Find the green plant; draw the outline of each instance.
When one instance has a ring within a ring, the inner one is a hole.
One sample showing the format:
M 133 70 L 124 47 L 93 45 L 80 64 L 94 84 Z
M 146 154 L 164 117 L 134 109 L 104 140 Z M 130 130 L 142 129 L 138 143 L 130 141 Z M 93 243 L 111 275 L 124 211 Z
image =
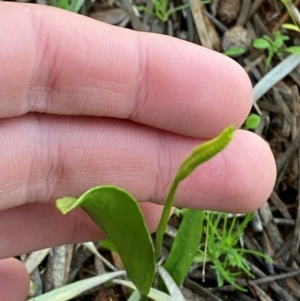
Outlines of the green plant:
M 244 256 L 248 254 L 265 258 L 267 260 L 272 261 L 269 257 L 257 251 L 237 247 L 240 240 L 246 227 L 252 218 L 253 214 L 246 215 L 243 221 L 240 225 L 237 224 L 238 220 L 237 214 L 234 216 L 231 222 L 229 222 L 228 214 L 205 211 L 201 212 L 204 222 L 205 243 L 200 244 L 197 254 L 194 259 L 194 262 L 203 264 L 203 273 L 205 270 L 205 265 L 208 261 L 216 273 L 218 285 L 222 286 L 225 280 L 237 289 L 244 291 L 246 290 L 238 285 L 235 281 L 237 277 L 243 273 L 252 278 L 254 277 L 252 274 Z
M 153 245 L 137 202 L 129 193 L 115 186 L 103 186 L 95 187 L 87 191 L 78 199 L 71 197 L 65 197 L 56 201 L 57 208 L 64 214 L 80 206 L 104 232 L 107 236 L 109 243 L 119 254 L 123 262 L 128 276 L 142 295 L 147 296 L 153 281 L 156 269 L 156 263 L 161 253 L 163 238 L 174 200 L 175 193 L 181 181 L 185 179 L 201 164 L 207 161 L 225 148 L 232 138 L 234 130 L 232 125 L 222 132 L 219 136 L 196 147 L 192 152 L 182 163 L 175 177 L 166 200 L 158 228 L 156 234 L 156 241 L 155 248 Z M 197 245 L 194 245 L 195 251 L 197 251 Z M 199 212 L 195 215 L 198 220 Z M 198 236 L 200 240 L 200 232 Z
M 140 11 L 144 11 L 151 15 L 155 16 L 157 18 L 163 22 L 165 22 L 169 19 L 170 15 L 177 11 L 181 10 L 190 6 L 187 4 L 180 5 L 174 8 L 169 8 L 169 0 L 151 0 L 153 4 L 153 10 L 149 10 L 148 8 L 144 6 L 140 6 L 138 7 Z M 210 1 L 204 0 L 200 2 L 204 3 L 202 4 L 210 3 Z
M 265 35 L 264 34 L 261 38 L 255 39 L 252 46 L 258 49 L 263 49 L 267 50 L 268 53 L 266 62 L 266 66 L 267 68 L 270 66 L 272 58 L 276 55 L 281 58 L 285 52 L 288 52 L 294 54 L 300 54 L 300 47 L 298 46 L 294 46 L 286 47 L 284 44 L 285 41 L 289 40 L 289 38 L 287 35 L 283 35 L 279 30 L 275 34 L 274 40 L 272 40 L 269 36 Z
M 51 6 L 53 6 L 70 11 L 75 13 L 79 13 L 84 7 L 85 0 L 47 0 L 47 4 Z
M 147 12 L 147 13 L 156 17 L 163 22 L 166 22 L 171 14 L 175 12 L 183 9 L 189 6 L 189 4 L 186 4 L 178 6 L 174 8 L 169 8 L 169 0 L 150 0 L 152 1 L 154 6 L 152 11 L 147 8 L 148 7 L 143 6 L 139 6 L 139 10 Z
M 245 130 L 249 130 L 251 129 L 253 130 L 257 128 L 260 123 L 261 119 L 262 118 L 258 115 L 256 114 L 250 114 L 247 118 L 243 126 L 243 127 Z
M 222 53 L 225 55 L 230 56 L 236 56 L 244 53 L 246 51 L 241 47 L 236 47 L 232 48 Z

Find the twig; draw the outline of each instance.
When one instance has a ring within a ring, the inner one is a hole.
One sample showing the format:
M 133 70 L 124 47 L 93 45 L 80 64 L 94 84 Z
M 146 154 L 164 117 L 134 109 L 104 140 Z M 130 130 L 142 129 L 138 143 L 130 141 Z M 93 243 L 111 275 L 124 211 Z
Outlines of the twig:
M 254 283 L 253 282 L 249 282 L 249 286 L 254 290 L 258 297 L 261 301 L 273 301 L 273 299 L 272 299 L 258 286 Z
M 244 26 L 244 25 L 246 22 L 247 21 L 250 10 L 251 5 L 251 1 L 247 0 L 243 0 L 240 12 L 238 18 L 236 22 L 236 26 Z
M 284 204 L 279 197 L 275 191 L 273 190 L 271 194 L 270 198 L 273 203 L 278 209 L 281 213 L 285 219 L 292 219 L 292 217 L 288 210 L 286 208 Z
M 184 282 L 184 286 L 192 290 L 193 291 L 197 292 L 199 295 L 204 297 L 206 301 L 222 301 L 221 299 L 216 296 L 210 291 L 193 281 L 189 279 L 186 279 Z
M 201 6 L 202 5 L 200 1 L 196 0 L 189 0 L 192 13 L 196 27 L 202 46 L 206 47 L 207 48 L 212 49 L 212 44 L 209 37 L 205 24 L 202 13 Z
M 248 15 L 249 19 L 256 11 L 261 5 L 264 1 L 265 0 L 257 0 L 253 1 L 253 2 L 250 9 L 249 16 Z

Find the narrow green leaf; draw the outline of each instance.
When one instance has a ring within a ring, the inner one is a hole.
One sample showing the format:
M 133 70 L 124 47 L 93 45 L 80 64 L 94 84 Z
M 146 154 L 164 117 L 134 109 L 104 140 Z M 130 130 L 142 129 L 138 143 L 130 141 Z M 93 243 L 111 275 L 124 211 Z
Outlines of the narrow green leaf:
M 164 234 L 174 200 L 175 193 L 180 182 L 190 175 L 199 165 L 207 161 L 225 148 L 233 137 L 234 130 L 233 126 L 228 126 L 219 136 L 196 147 L 189 156 L 185 159 L 181 165 L 173 182 L 166 201 L 164 207 L 158 228 L 156 234 L 156 241 L 155 260 L 160 256 Z
M 119 271 L 117 272 L 113 272 L 90 278 L 73 283 L 51 291 L 42 295 L 29 300 L 27 301 L 65 301 L 70 300 L 87 291 L 116 277 L 127 274 L 124 271 Z
M 224 52 L 223 54 L 229 56 L 234 56 L 239 55 L 244 53 L 246 51 L 241 47 L 236 47 L 232 48 Z
M 254 39 L 253 46 L 254 47 L 258 49 L 266 49 L 270 47 L 271 45 L 268 41 L 262 38 L 259 38 L 255 40 Z
M 180 301 L 185 301 L 185 299 L 178 284 L 176 283 L 172 277 L 165 268 L 164 268 L 160 266 L 159 265 L 157 269 L 160 276 L 166 286 L 171 297 L 175 299 L 173 300 Z
M 226 147 L 233 137 L 234 130 L 233 126 L 229 126 L 217 137 L 206 142 L 196 147 L 192 152 L 183 162 L 177 174 L 176 179 L 181 181 L 188 177 L 198 166 L 205 162 L 209 160 L 220 152 Z
M 182 10 L 190 6 L 190 4 L 182 4 L 184 5 L 180 5 L 176 7 L 171 9 L 167 12 L 168 16 L 169 16 L 175 12 L 180 11 L 178 10 Z
M 298 26 L 294 24 L 286 23 L 281 26 L 281 27 L 289 30 L 293 30 L 299 32 L 300 32 L 300 30 L 299 26 Z
M 84 210 L 108 237 L 115 246 L 123 262 L 128 276 L 143 295 L 147 295 L 154 278 L 155 268 L 154 251 L 150 235 L 146 227 L 143 216 L 137 202 L 129 193 L 119 188 L 112 186 L 100 186 L 91 189 L 84 193 L 76 202 L 74 198 L 64 198 L 57 200 L 56 205 L 59 210 L 65 214 L 79 206 Z
M 78 13 L 84 4 L 85 2 L 85 0 L 73 0 L 72 11 L 76 13 Z
M 285 51 L 286 51 L 293 54 L 300 55 L 300 46 L 291 46 L 286 48 L 285 47 Z
M 199 210 L 188 209 L 185 213 L 172 246 L 172 248 L 164 267 L 169 273 L 172 277 L 178 286 L 180 286 L 185 278 L 194 260 L 194 258 L 197 252 L 202 234 L 203 218 L 203 212 Z

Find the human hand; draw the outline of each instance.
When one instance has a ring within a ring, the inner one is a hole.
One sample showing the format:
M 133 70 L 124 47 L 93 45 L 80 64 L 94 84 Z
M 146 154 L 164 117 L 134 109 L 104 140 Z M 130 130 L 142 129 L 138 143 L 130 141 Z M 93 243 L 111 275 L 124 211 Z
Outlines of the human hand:
M 0 105 L 1 168 L 0 179 L 0 260 L 46 247 L 99 239 L 103 236 L 87 215 L 79 209 L 63 217 L 55 208 L 54 201 L 61 196 L 78 196 L 93 186 L 108 184 L 116 185 L 129 191 L 141 204 L 149 229 L 154 231 L 159 219 L 163 202 L 180 163 L 200 141 L 214 137 L 230 124 L 240 127 L 250 110 L 252 103 L 252 88 L 246 73 L 232 60 L 222 55 L 196 45 L 165 36 L 146 33 L 140 33 L 103 24 L 91 19 L 48 7 L 1 2 L 0 7 L 0 58 L 1 62 L 0 83 L 1 100 Z M 237 130 L 234 139 L 223 152 L 199 168 L 180 185 L 176 198 L 176 205 L 180 206 L 234 212 L 244 212 L 254 210 L 267 200 L 275 182 L 275 166 L 272 154 L 266 143 L 259 137 L 247 131 Z M 20 262 L 11 259 L 0 261 L 0 300 L 23 300 L 28 288 L 28 276 Z

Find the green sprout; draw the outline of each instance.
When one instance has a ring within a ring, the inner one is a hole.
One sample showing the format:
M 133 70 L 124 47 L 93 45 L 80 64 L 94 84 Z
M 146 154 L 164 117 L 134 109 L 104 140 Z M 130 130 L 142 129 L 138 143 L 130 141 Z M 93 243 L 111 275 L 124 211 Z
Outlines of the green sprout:
M 255 39 L 252 46 L 258 49 L 263 49 L 267 50 L 268 56 L 267 54 L 266 67 L 269 68 L 274 55 L 276 55 L 280 58 L 282 57 L 284 53 L 300 54 L 300 48 L 299 46 L 295 46 L 285 47 L 284 42 L 289 40 L 288 36 L 283 34 L 279 31 L 278 30 L 275 34 L 274 40 L 272 40 L 269 36 L 265 35 L 264 35 L 260 38 Z
M 209 261 L 216 272 L 219 286 L 226 281 L 238 289 L 243 289 L 234 282 L 236 278 L 241 272 L 246 273 L 249 277 L 253 277 L 243 255 L 250 254 L 268 259 L 268 257 L 256 251 L 246 250 L 236 246 L 252 216 L 246 216 L 245 220 L 237 227 L 237 217 L 234 217 L 230 226 L 228 220 L 228 215 L 223 213 L 215 214 L 193 209 L 185 209 L 177 210 L 177 214 L 183 214 L 183 218 L 172 246 L 171 251 L 163 267 L 168 275 L 169 279 L 160 272 L 159 261 L 162 248 L 163 238 L 173 205 L 176 192 L 180 182 L 190 176 L 198 166 L 212 158 L 227 147 L 234 135 L 234 129 L 231 125 L 223 131 L 220 135 L 194 148 L 190 155 L 183 161 L 176 174 L 167 197 L 156 234 L 156 241 L 154 245 L 148 230 L 144 218 L 137 201 L 126 191 L 118 187 L 110 185 L 93 187 L 84 193 L 77 199 L 73 197 L 64 197 L 56 201 L 56 207 L 64 215 L 79 207 L 84 210 L 105 234 L 107 238 L 99 243 L 103 246 L 119 254 L 124 265 L 127 276 L 132 282 L 118 280 L 114 282 L 134 288 L 137 292 L 132 294 L 132 300 L 141 295 L 142 300 L 147 300 L 147 296 L 156 301 L 173 301 L 174 290 L 181 293 L 179 288 L 194 262 L 201 262 L 205 269 L 205 263 Z M 124 271 L 108 273 L 84 280 L 50 292 L 36 298 L 35 301 L 50 301 L 69 300 L 71 296 L 76 296 L 82 292 L 85 286 L 93 287 L 116 277 L 124 275 Z M 158 285 L 160 289 L 151 288 L 157 271 L 159 272 Z M 171 296 L 163 292 L 165 288 L 161 284 L 165 285 L 170 292 Z M 172 293 L 170 289 L 170 278 L 174 284 Z M 203 233 L 205 233 L 205 244 L 201 243 Z M 238 272 L 232 272 L 231 268 L 237 268 Z
M 261 119 L 262 118 L 258 115 L 253 113 L 254 114 L 250 114 L 247 118 L 244 124 L 243 129 L 248 130 L 253 130 L 257 128 L 260 123 Z
M 77 199 L 73 197 L 64 197 L 56 201 L 57 208 L 61 213 L 66 214 L 76 208 L 81 207 L 107 236 L 105 243 L 118 252 L 121 258 L 128 276 L 142 296 L 148 296 L 156 271 L 156 263 L 160 256 L 162 248 L 163 238 L 167 225 L 174 201 L 176 191 L 181 181 L 185 179 L 201 164 L 209 160 L 223 150 L 233 138 L 234 130 L 232 125 L 223 131 L 220 135 L 196 147 L 191 153 L 182 163 L 174 179 L 167 197 L 156 234 L 156 242 L 154 247 L 150 234 L 147 229 L 144 218 L 137 202 L 127 191 L 115 186 L 100 186 L 92 188 L 87 191 Z M 201 234 L 201 226 L 198 225 L 196 230 L 190 232 L 195 239 L 189 239 L 190 244 L 186 250 L 192 254 L 184 264 L 178 282 L 186 273 L 188 263 L 188 269 L 195 253 L 196 253 Z M 201 211 L 191 211 L 185 214 L 190 214 L 192 219 L 198 224 L 199 216 L 201 219 Z M 186 228 L 191 228 L 188 220 Z M 187 236 L 187 233 L 182 237 Z
M 243 54 L 246 51 L 241 47 L 236 47 L 232 48 L 222 53 L 225 55 L 230 56 L 235 56 Z
M 57 7 L 62 9 L 70 11 L 76 13 L 78 13 L 84 9 L 84 6 L 85 0 L 47 0 L 47 4 L 51 6 Z
M 187 4 L 180 5 L 174 8 L 169 8 L 169 0 L 151 0 L 154 6 L 153 5 L 153 10 L 151 10 L 144 6 L 140 6 L 138 7 L 140 11 L 144 11 L 153 16 L 154 16 L 163 22 L 166 22 L 169 18 L 171 14 L 175 13 L 175 12 L 186 8 L 190 6 Z M 201 0 L 202 4 L 205 4 L 210 3 L 210 0 Z
M 169 0 L 150 0 L 152 1 L 154 6 L 152 11 L 147 8 L 144 6 L 139 6 L 139 10 L 147 12 L 147 13 L 156 17 L 163 22 L 166 22 L 169 18 L 169 16 L 175 12 L 183 9 L 189 6 L 189 4 L 186 4 L 178 6 L 174 8 L 169 8 Z
M 231 222 L 229 221 L 228 214 L 205 211 L 206 212 L 202 212 L 205 225 L 203 231 L 205 234 L 205 243 L 200 244 L 197 254 L 194 259 L 194 262 L 203 264 L 203 276 L 205 273 L 205 264 L 208 262 L 216 273 L 218 286 L 222 286 L 226 281 L 238 290 L 247 291 L 236 283 L 236 278 L 242 274 L 246 274 L 249 278 L 254 278 L 254 276 L 251 272 L 244 255 L 250 254 L 271 261 L 269 257 L 257 251 L 237 247 L 249 222 L 250 222 L 254 214 L 247 214 L 242 223 L 238 226 L 238 216 L 235 214 Z

